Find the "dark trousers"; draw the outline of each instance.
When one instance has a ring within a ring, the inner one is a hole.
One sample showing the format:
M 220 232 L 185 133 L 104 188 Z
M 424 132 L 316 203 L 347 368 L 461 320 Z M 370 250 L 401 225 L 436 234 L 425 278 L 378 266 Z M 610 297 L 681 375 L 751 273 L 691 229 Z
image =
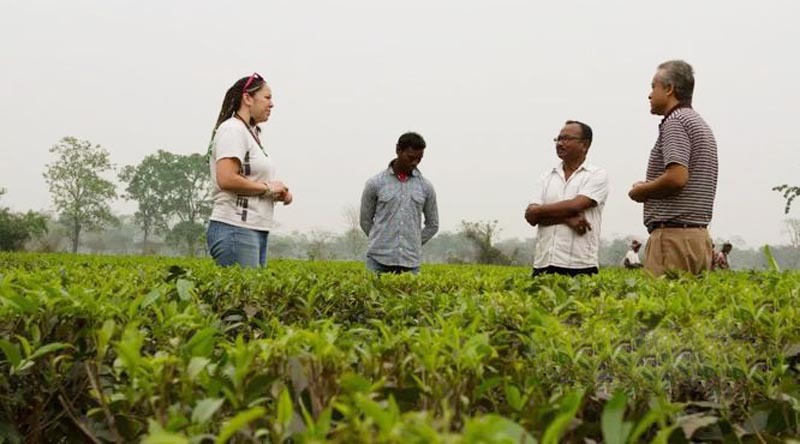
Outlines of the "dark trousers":
M 553 266 L 550 266 L 542 268 L 534 268 L 532 273 L 532 277 L 534 277 L 546 274 L 555 274 L 564 275 L 572 277 L 580 275 L 593 275 L 599 273 L 598 267 L 593 267 L 576 269 Z

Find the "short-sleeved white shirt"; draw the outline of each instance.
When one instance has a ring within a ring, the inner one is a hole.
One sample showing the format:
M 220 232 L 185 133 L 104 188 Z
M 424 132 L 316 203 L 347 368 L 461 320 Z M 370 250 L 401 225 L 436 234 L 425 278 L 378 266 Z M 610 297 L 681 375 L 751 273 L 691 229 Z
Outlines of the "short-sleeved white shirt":
M 627 259 L 628 263 L 632 265 L 639 264 L 640 264 L 640 259 L 638 253 L 634 251 L 631 249 L 629 249 L 626 254 L 625 259 Z M 624 264 L 624 258 L 623 260 L 623 266 Z
M 584 216 L 591 226 L 591 230 L 581 236 L 564 224 L 546 226 L 538 225 L 538 238 L 533 268 L 543 268 L 552 266 L 575 269 L 597 267 L 602 217 L 602 213 L 609 191 L 609 181 L 606 171 L 590 164 L 584 163 L 565 181 L 562 163 L 543 174 L 538 180 L 531 204 L 548 204 L 575 198 L 579 194 L 595 201 L 597 205 L 585 211 Z
M 210 161 L 210 170 L 212 182 L 214 187 L 213 208 L 210 220 L 217 221 L 240 227 L 263 231 L 267 231 L 271 229 L 273 223 L 274 201 L 268 197 L 250 196 L 242 196 L 220 189 L 216 176 L 216 163 L 219 159 L 228 158 L 235 158 L 239 160 L 242 168 L 241 173 L 249 180 L 261 182 L 274 180 L 275 174 L 274 162 L 262 150 L 243 122 L 237 118 L 233 117 L 220 124 L 213 139 Z

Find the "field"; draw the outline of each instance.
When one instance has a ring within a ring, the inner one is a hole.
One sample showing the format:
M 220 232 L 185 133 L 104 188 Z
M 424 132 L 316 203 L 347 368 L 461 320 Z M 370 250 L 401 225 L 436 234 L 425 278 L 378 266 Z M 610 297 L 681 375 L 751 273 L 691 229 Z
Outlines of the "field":
M 696 278 L 649 279 L 637 271 L 605 270 L 593 278 L 546 277 L 533 281 L 525 268 L 439 265 L 424 266 L 421 276 L 372 276 L 356 263 L 273 261 L 267 270 L 218 269 L 208 260 L 57 255 L 0 254 L 0 443 L 41 442 L 249 443 L 254 442 L 541 443 L 570 442 L 784 442 L 800 435 L 800 273 L 778 271 L 718 273 Z

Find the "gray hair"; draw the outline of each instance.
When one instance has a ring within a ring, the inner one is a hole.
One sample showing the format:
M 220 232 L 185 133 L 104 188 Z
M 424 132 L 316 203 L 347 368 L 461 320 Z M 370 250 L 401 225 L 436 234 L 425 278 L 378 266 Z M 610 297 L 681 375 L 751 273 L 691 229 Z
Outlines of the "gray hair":
M 695 81 L 694 78 L 694 72 L 692 66 L 683 60 L 671 60 L 658 65 L 658 78 L 661 84 L 665 87 L 672 86 L 675 93 L 675 97 L 683 104 L 691 105 Z

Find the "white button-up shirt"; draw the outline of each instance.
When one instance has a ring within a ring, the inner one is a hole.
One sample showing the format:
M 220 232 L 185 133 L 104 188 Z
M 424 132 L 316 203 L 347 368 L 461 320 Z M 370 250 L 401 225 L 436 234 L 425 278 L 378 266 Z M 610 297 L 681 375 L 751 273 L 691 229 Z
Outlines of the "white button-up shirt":
M 598 204 L 584 211 L 584 216 L 591 226 L 591 230 L 582 235 L 576 233 L 565 224 L 545 226 L 539 225 L 534 264 L 534 268 L 542 268 L 553 266 L 575 269 L 597 267 L 602 217 L 602 213 L 609 191 L 609 181 L 606 171 L 590 164 L 584 163 L 566 180 L 561 164 L 543 174 L 538 180 L 531 204 L 548 204 L 572 199 L 579 195 L 584 195 Z

